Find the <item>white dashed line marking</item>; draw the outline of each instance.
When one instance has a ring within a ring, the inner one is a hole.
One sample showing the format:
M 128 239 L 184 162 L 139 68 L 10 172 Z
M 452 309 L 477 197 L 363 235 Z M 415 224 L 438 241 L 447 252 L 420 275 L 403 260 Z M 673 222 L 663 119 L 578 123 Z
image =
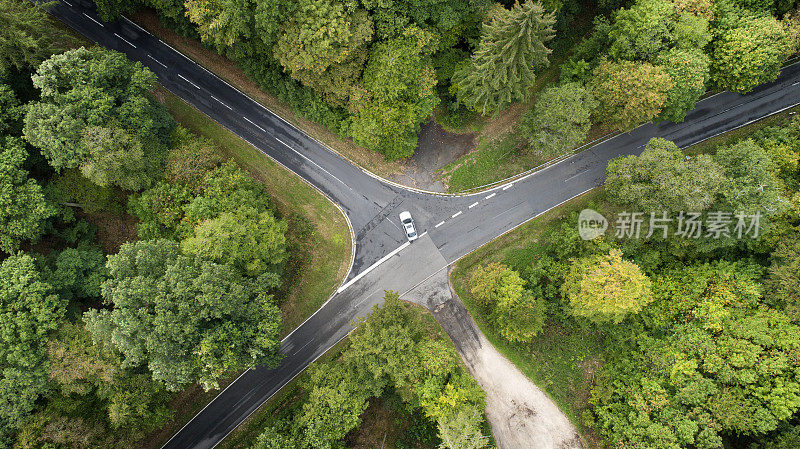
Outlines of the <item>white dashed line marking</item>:
M 168 68 L 168 66 L 167 66 L 151 55 L 149 53 L 147 56 L 154 61 L 165 68 Z
M 246 117 L 242 117 L 251 124 L 253 125 L 263 132 L 266 132 L 266 130 Z
M 435 228 L 437 228 L 445 224 L 445 221 L 443 221 L 439 222 L 439 223 L 435 225 Z
M 508 184 L 501 189 L 504 191 L 510 189 L 513 185 L 511 182 L 510 184 Z
M 451 218 L 455 218 L 462 214 L 462 211 L 458 211 L 458 212 L 452 215 Z
M 487 199 L 487 200 L 492 198 L 497 195 L 495 194 L 497 193 L 493 193 L 489 195 L 484 198 Z
M 118 34 L 116 33 L 114 33 L 115 36 L 121 40 L 134 48 L 137 48 L 134 44 L 130 42 Z
M 228 105 L 217 98 L 215 96 L 211 95 L 211 98 L 218 102 L 230 110 L 232 110 L 232 108 Z
M 307 161 L 318 168 L 325 173 L 344 185 L 349 189 L 352 190 L 352 188 L 342 181 L 337 177 L 321 166 L 289 145 L 281 140 L 277 137 L 273 136 L 276 140 Z
M 177 76 L 190 84 L 195 87 L 195 88 L 200 89 L 200 87 L 194 83 L 183 76 L 183 75 L 180 74 Z
M 470 209 L 478 205 L 480 203 L 478 202 L 477 201 L 467 207 Z
M 102 27 L 104 27 L 104 25 L 95 19 L 85 13 L 82 14 L 89 19 Z
M 65 0 L 62 0 L 64 3 L 71 7 L 73 7 L 73 5 Z
M 589 171 L 589 169 L 586 169 L 573 175 L 569 177 L 564 180 L 565 183 L 585 173 Z
M 800 82 L 796 82 L 791 85 L 794 86 L 800 84 Z

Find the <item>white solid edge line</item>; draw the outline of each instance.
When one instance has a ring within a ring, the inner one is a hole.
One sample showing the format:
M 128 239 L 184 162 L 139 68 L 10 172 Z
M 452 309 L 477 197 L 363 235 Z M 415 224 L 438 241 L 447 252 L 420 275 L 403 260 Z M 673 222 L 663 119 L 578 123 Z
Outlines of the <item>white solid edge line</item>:
M 251 124 L 256 127 L 263 132 L 266 132 L 266 130 L 245 116 L 243 116 L 244 119 Z
M 141 31 L 149 35 L 151 34 L 146 30 L 128 18 L 123 15 L 122 18 L 132 25 L 137 28 Z
M 157 63 L 164 67 L 164 68 L 168 68 L 168 66 L 167 66 L 160 61 L 151 55 L 149 53 L 147 56 Z
M 89 19 L 102 27 L 104 27 L 104 25 L 95 19 L 85 13 L 82 13 L 83 15 Z
M 462 214 L 462 211 L 458 211 L 458 212 L 452 215 L 451 218 L 455 218 Z
M 445 224 L 445 221 L 443 221 L 439 222 L 439 223 L 435 225 L 435 228 L 437 228 Z
M 485 199 L 487 199 L 487 200 L 492 198 L 497 195 L 495 191 L 494 193 L 492 193 L 486 196 Z
M 134 48 L 138 48 L 135 45 L 124 38 L 117 33 L 115 31 L 114 35 L 118 38 Z
M 190 84 L 199 90 L 200 90 L 200 87 L 185 77 L 181 74 L 177 74 L 179 75 L 177 76 Z
M 477 201 L 467 207 L 470 209 L 478 205 L 480 203 Z
M 410 245 L 410 242 L 406 242 L 397 248 L 357 275 L 338 289 L 336 293 L 340 293 L 359 280 L 383 263 Z

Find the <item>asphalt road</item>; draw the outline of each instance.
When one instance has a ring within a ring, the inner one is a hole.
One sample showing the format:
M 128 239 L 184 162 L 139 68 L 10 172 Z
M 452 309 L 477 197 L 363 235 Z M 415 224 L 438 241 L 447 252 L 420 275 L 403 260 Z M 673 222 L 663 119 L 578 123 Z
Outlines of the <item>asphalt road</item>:
M 117 50 L 150 68 L 158 77 L 159 83 L 316 187 L 344 210 L 352 226 L 356 240 L 355 259 L 346 284 L 313 315 L 284 340 L 281 350 L 286 356 L 280 368 L 248 370 L 218 396 L 163 447 L 169 448 L 211 449 L 278 390 L 349 333 L 355 319 L 366 315 L 388 289 L 405 293 L 430 276 L 492 239 L 568 200 L 602 184 L 608 161 L 620 155 L 638 154 L 651 137 L 665 137 L 683 147 L 739 127 L 800 103 L 800 64 L 786 68 L 776 82 L 765 85 L 746 95 L 724 92 L 701 101 L 682 123 L 648 124 L 602 142 L 535 173 L 485 192 L 462 196 L 433 195 L 389 183 L 358 168 L 128 20 L 109 23 L 99 21 L 89 0 L 61 0 L 49 12 L 71 27 L 104 47 Z M 396 215 L 405 209 L 411 211 L 422 237 L 409 246 Z

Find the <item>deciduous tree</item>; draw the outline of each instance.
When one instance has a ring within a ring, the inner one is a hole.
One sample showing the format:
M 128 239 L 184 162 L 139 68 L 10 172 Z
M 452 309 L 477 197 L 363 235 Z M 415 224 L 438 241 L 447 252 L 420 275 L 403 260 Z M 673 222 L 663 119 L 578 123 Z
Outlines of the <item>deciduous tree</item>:
M 567 83 L 556 87 L 549 88 L 543 91 L 532 109 L 524 114 L 519 126 L 519 134 L 527 139 L 532 150 L 548 158 L 563 154 L 571 150 L 583 142 L 587 135 L 591 126 L 590 118 L 593 110 L 597 104 L 592 94 L 585 87 L 578 83 Z
M 33 409 L 40 394 L 47 390 L 46 342 L 49 333 L 57 328 L 64 315 L 66 304 L 54 292 L 51 286 L 41 276 L 32 257 L 22 253 L 18 253 L 10 256 L 0 263 L 0 343 L 0 398 L 0 437 L 8 429 L 19 424 Z
M 705 92 L 710 75 L 709 69 L 710 63 L 708 56 L 699 49 L 685 50 L 676 48 L 659 54 L 655 61 L 667 72 L 673 82 L 673 86 L 667 93 L 667 99 L 658 118 L 675 122 L 682 122 L 687 112 L 695 107 L 696 103 Z
M 373 34 L 372 21 L 366 11 L 331 0 L 299 0 L 291 18 L 283 26 L 274 49 L 274 56 L 292 77 L 324 94 L 328 100 L 344 106 L 358 82 L 368 54 L 367 46 Z
M 113 346 L 124 355 L 123 367 L 148 366 L 154 380 L 163 382 L 167 389 L 174 391 L 192 382 L 198 381 L 206 390 L 217 388 L 219 378 L 229 372 L 261 365 L 273 365 L 278 359 L 280 312 L 269 297 L 255 291 L 254 284 L 244 279 L 231 267 L 180 254 L 177 243 L 165 240 L 150 240 L 124 244 L 117 255 L 109 256 L 110 279 L 104 282 L 102 289 L 106 302 L 114 307 L 110 310 L 91 310 L 84 315 L 87 326 L 97 340 Z
M 401 36 L 373 46 L 364 74 L 365 94 L 351 103 L 351 109 L 357 111 L 350 132 L 355 142 L 378 150 L 388 159 L 400 159 L 411 156 L 416 148 L 420 122 L 431 114 L 438 100 L 434 90 L 436 79 L 430 56 L 436 45 L 436 40 L 432 34 L 417 28 L 409 28 Z
M 652 120 L 660 113 L 668 99 L 668 93 L 674 87 L 674 82 L 662 67 L 652 65 L 646 62 L 633 62 L 629 61 L 613 62 L 604 59 L 594 71 L 593 92 L 599 104 L 595 114 L 597 118 L 621 131 L 627 131 L 642 123 Z
M 86 157 L 80 165 L 80 169 L 84 176 L 99 186 L 105 187 L 116 185 L 125 190 L 136 191 L 149 187 L 152 183 L 157 165 L 153 163 L 153 159 L 158 159 L 158 150 L 152 149 L 146 150 L 147 146 L 138 136 L 118 127 L 89 126 L 85 128 L 81 143 L 86 149 Z
M 768 276 L 765 284 L 768 297 L 776 304 L 784 307 L 786 312 L 796 320 L 800 319 L 800 237 L 796 235 L 789 235 L 780 241 L 771 256 L 771 265 L 768 270 Z
M 28 172 L 21 168 L 28 157 L 23 142 L 16 138 L 8 137 L 0 141 L 0 251 L 10 253 L 17 249 L 21 241 L 39 238 L 44 232 L 46 220 L 55 215 L 56 209 L 46 201 L 41 188 L 37 182 L 28 176 Z
M 82 142 L 85 128 L 91 126 L 105 126 L 112 121 L 143 140 L 153 139 L 163 145 L 167 145 L 174 122 L 163 106 L 157 103 L 150 93 L 155 83 L 155 75 L 139 63 L 132 63 L 119 53 L 100 49 L 88 49 L 82 47 L 52 57 L 41 64 L 32 78 L 34 86 L 41 90 L 41 101 L 29 104 L 25 118 L 24 131 L 25 138 L 39 149 L 56 170 L 78 167 L 90 154 L 90 150 Z M 149 158 L 158 154 L 148 154 Z
M 724 176 L 722 168 L 707 155 L 700 155 L 687 159 L 674 143 L 660 138 L 653 138 L 646 146 L 641 155 L 623 157 L 612 160 L 607 168 L 606 190 L 611 200 L 643 212 L 677 211 L 704 211 L 715 202 Z
M 186 0 L 185 5 L 186 10 L 185 14 L 191 21 L 197 25 L 197 30 L 202 41 L 215 47 L 219 53 L 230 54 L 236 57 L 244 57 L 251 53 L 248 46 L 248 42 L 255 41 L 253 3 L 249 0 Z
M 720 189 L 719 209 L 733 212 L 738 211 L 750 213 L 760 212 L 764 215 L 776 215 L 782 212 L 788 206 L 782 196 L 780 185 L 771 170 L 771 159 L 764 149 L 752 140 L 748 139 L 732 145 L 720 148 L 714 156 L 714 160 L 723 168 L 724 177 Z
M 612 249 L 610 253 L 591 256 L 576 260 L 572 265 L 561 290 L 569 302 L 573 314 L 600 323 L 605 322 L 620 323 L 626 316 L 637 313 L 653 299 L 650 280 L 635 263 L 623 259 L 620 249 Z
M 758 85 L 776 79 L 782 63 L 792 50 L 792 42 L 783 25 L 776 19 L 770 16 L 745 15 L 733 27 L 721 30 L 719 36 L 712 45 L 712 79 L 720 88 L 743 93 L 748 92 Z
M 181 246 L 186 253 L 198 255 L 225 264 L 231 264 L 250 276 L 257 277 L 267 272 L 278 273 L 287 257 L 285 234 L 288 226 L 285 221 L 277 220 L 270 211 L 258 211 L 245 205 L 232 212 L 224 212 L 215 218 L 200 223 L 195 227 L 193 236 L 182 241 Z

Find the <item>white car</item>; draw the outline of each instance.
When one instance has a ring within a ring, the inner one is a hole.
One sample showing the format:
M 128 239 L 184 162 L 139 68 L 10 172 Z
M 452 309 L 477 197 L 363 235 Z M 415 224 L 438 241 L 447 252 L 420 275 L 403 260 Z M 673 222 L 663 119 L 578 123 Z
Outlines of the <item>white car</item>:
M 410 212 L 404 211 L 399 214 L 400 220 L 405 230 L 407 237 L 410 242 L 416 240 L 418 237 Z

